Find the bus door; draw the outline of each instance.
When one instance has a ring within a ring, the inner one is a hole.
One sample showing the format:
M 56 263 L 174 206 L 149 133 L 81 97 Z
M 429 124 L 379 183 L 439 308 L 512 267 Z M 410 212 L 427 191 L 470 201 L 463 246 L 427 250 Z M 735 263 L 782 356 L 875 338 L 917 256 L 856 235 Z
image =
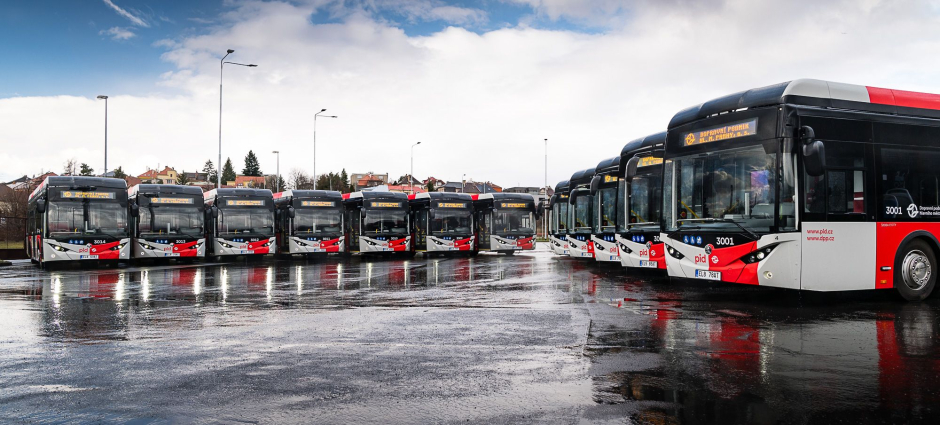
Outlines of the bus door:
M 487 250 L 491 249 L 491 239 L 490 237 L 492 233 L 492 210 L 487 210 L 480 213 L 478 222 L 479 244 L 479 248 L 483 250 Z
M 348 236 L 346 236 L 348 251 L 353 252 L 359 252 L 360 249 L 359 244 L 359 239 L 361 232 L 361 207 L 354 207 L 354 208 L 346 210 L 345 215 L 346 215 L 347 231 Z
M 430 210 L 422 208 L 415 212 L 415 249 L 423 251 L 427 250 L 428 217 L 429 211 Z

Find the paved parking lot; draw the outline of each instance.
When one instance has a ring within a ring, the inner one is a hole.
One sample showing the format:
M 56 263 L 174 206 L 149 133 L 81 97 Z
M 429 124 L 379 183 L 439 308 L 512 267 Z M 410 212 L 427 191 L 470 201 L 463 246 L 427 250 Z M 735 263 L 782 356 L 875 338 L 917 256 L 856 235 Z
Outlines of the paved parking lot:
M 889 292 L 823 296 L 719 284 L 672 282 L 653 276 L 631 276 L 619 267 L 561 258 L 542 250 L 512 257 L 484 255 L 473 258 L 382 260 L 266 261 L 221 265 L 214 264 L 143 266 L 120 269 L 40 271 L 25 261 L 0 271 L 0 422 L 84 422 L 93 421 L 211 422 L 426 423 L 430 422 L 565 423 L 829 423 L 932 422 L 940 412 L 939 301 L 916 304 L 901 303 Z

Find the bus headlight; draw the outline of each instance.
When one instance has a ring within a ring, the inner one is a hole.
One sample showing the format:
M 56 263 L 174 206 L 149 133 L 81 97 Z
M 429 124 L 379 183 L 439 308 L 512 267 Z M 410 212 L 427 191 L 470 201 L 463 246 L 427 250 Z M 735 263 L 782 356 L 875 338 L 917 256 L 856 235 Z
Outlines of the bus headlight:
M 759 262 L 766 258 L 773 250 L 777 245 L 775 244 L 764 247 L 752 252 L 747 254 L 739 259 L 746 264 L 751 264 Z
M 53 245 L 52 248 L 56 251 L 63 252 L 67 252 L 72 251 L 60 245 Z
M 632 250 L 624 244 L 622 243 L 618 245 L 621 251 L 627 254 L 631 254 L 632 252 Z
M 112 251 L 120 250 L 124 248 L 125 247 L 127 243 L 121 243 L 115 246 L 110 249 Z
M 365 243 L 366 242 L 368 246 L 375 246 L 379 245 L 377 243 L 367 239 L 365 239 Z
M 219 244 L 224 248 L 234 248 L 234 246 L 222 241 L 219 241 Z
M 666 249 L 669 254 L 673 257 L 680 260 L 685 257 L 682 253 L 672 247 L 668 245 L 666 245 Z

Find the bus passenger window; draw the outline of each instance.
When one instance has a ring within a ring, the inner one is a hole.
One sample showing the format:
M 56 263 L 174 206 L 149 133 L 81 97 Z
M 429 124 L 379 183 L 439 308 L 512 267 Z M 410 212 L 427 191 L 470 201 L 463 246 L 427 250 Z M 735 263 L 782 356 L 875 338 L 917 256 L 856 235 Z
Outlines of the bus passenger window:
M 934 210 L 940 211 L 940 175 L 935 165 L 940 163 L 940 151 L 923 149 L 895 148 L 881 150 L 878 179 L 881 205 L 877 207 L 879 218 L 892 221 L 909 221 L 931 216 Z
M 827 172 L 829 193 L 828 202 L 829 214 L 843 214 L 847 213 L 860 214 L 865 214 L 864 191 L 864 172 L 860 170 L 851 171 L 843 170 L 836 170 Z

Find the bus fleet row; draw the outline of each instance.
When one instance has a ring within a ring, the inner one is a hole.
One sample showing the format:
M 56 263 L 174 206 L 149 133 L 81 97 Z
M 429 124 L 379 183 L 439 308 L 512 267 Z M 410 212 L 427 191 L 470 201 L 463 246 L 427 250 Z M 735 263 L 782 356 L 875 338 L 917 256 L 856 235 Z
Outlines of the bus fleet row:
M 657 270 L 672 277 L 817 291 L 836 291 L 893 288 L 907 300 L 922 300 L 932 293 L 940 268 L 940 95 L 912 92 L 816 80 L 802 79 L 731 94 L 682 110 L 671 119 L 666 131 L 626 143 L 619 155 L 573 174 L 570 179 L 559 183 L 547 206 L 551 227 L 550 243 L 556 254 L 602 262 L 619 262 L 625 267 Z
M 124 180 L 92 177 L 54 176 L 47 179 L 29 195 L 26 248 L 32 261 L 40 265 L 62 261 L 123 261 L 141 259 L 222 257 L 276 254 L 326 255 L 333 253 L 355 253 L 413 255 L 418 252 L 476 254 L 481 251 L 512 254 L 517 251 L 534 249 L 536 206 L 532 195 L 500 193 L 473 195 L 458 193 L 423 193 L 414 195 L 386 192 L 358 192 L 343 194 L 334 191 L 292 190 L 276 193 L 263 189 L 223 188 L 205 192 L 193 186 L 141 184 L 128 189 Z

